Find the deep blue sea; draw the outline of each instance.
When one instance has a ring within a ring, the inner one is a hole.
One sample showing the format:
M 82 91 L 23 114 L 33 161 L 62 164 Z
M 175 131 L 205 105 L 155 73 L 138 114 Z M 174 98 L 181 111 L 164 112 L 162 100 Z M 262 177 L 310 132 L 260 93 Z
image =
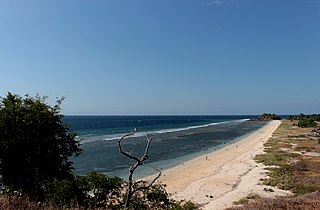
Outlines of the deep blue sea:
M 129 166 L 134 162 L 119 153 L 117 140 L 123 135 L 131 131 L 135 128 L 138 130 L 135 136 L 123 140 L 123 149 L 134 155 L 141 156 L 144 151 L 146 143 L 145 133 L 153 137 L 149 152 L 149 157 L 145 164 L 138 169 L 135 174 L 135 178 L 153 174 L 155 172 L 154 167 L 163 170 L 175 166 L 193 158 L 211 152 L 235 141 L 243 136 L 248 134 L 264 126 L 265 122 L 249 121 L 256 116 L 65 116 L 64 122 L 70 125 L 71 129 L 77 132 L 77 139 L 80 140 L 83 151 L 81 155 L 70 159 L 74 162 L 74 166 L 77 174 L 85 174 L 93 170 L 110 175 L 114 175 L 126 178 Z

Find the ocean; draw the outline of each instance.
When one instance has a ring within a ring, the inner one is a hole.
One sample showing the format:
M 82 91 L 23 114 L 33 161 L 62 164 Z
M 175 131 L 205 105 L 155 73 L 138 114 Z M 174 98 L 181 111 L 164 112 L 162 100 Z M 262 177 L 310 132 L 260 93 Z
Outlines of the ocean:
M 80 141 L 83 151 L 80 156 L 71 158 L 76 174 L 82 175 L 92 171 L 96 171 L 111 176 L 117 176 L 126 179 L 128 172 L 128 168 L 135 162 L 120 154 L 117 141 L 121 136 L 132 131 L 135 128 L 137 131 L 134 137 L 123 139 L 123 149 L 133 155 L 140 156 L 143 154 L 146 143 L 145 133 L 154 138 L 151 143 L 149 153 L 149 157 L 142 166 L 138 168 L 134 175 L 134 178 L 139 178 L 153 174 L 156 172 L 154 168 L 164 170 L 182 163 L 193 158 L 209 153 L 236 141 L 240 138 L 264 126 L 266 122 L 253 121 L 249 120 L 257 116 L 65 116 L 64 123 L 69 124 L 72 130 L 76 131 L 78 135 L 77 138 Z

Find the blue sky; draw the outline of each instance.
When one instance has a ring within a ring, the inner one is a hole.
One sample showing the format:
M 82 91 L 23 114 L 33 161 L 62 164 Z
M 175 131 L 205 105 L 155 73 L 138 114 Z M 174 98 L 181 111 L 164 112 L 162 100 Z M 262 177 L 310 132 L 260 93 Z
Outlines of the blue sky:
M 320 113 L 320 0 L 80 0 L 0 0 L 0 95 L 4 96 L 9 91 L 20 95 L 29 94 L 48 95 L 53 101 L 56 97 L 67 96 L 62 108 L 64 114 L 102 114 L 106 115 L 151 114 L 257 114 L 264 112 L 271 112 L 281 114 Z

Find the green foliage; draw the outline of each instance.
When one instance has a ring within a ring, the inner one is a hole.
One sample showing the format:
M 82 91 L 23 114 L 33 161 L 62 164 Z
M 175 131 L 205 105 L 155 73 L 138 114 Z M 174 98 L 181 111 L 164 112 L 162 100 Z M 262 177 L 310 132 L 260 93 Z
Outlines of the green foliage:
M 269 178 L 264 180 L 263 183 L 263 184 L 271 186 L 276 186 L 281 189 L 285 190 L 289 190 L 292 189 L 295 183 L 295 182 L 292 176 L 293 170 L 293 168 L 289 165 L 285 165 L 278 168 L 269 168 L 269 172 L 267 172 L 267 175 L 269 175 Z
M 159 209 L 182 210 L 192 210 L 199 209 L 198 205 L 190 201 L 176 201 L 172 199 L 170 199 L 168 194 L 165 189 L 165 185 L 159 184 L 157 185 L 153 185 L 148 189 L 142 190 L 144 191 L 139 191 L 139 193 L 134 194 L 130 203 L 129 209 Z M 140 182 L 140 186 L 145 186 L 146 182 Z
M 44 102 L 46 98 L 24 96 L 25 98 L 8 93 L 8 95 L 0 100 L 0 157 L 1 165 L 0 172 L 2 175 L 4 185 L 11 186 L 14 190 L 21 189 L 32 198 L 40 199 L 43 194 L 43 187 L 46 181 L 53 178 L 62 179 L 69 179 L 73 177 L 71 163 L 68 159 L 70 156 L 80 154 L 79 143 L 75 139 L 76 133 L 69 131 L 68 127 L 62 124 L 63 117 L 60 113 L 60 107 L 62 100 L 57 100 L 53 107 Z
M 295 117 L 296 116 L 290 115 L 287 117 L 287 120 L 293 121 Z
M 257 120 L 265 121 L 276 120 L 281 120 L 281 118 L 275 114 L 267 113 L 265 113 L 257 117 Z
M 108 202 L 114 197 L 121 197 L 120 193 L 122 181 L 119 177 L 109 177 L 103 174 L 100 174 L 96 172 L 92 172 L 85 176 L 78 176 L 71 180 L 63 180 L 53 179 L 45 184 L 45 195 L 46 201 L 51 203 L 57 207 L 68 207 L 73 206 L 76 204 L 80 206 L 88 208 L 93 207 L 97 208 L 111 206 Z
M 279 166 L 284 165 L 288 162 L 290 158 L 294 158 L 299 156 L 299 154 L 285 152 L 283 151 L 269 151 L 269 152 L 264 154 L 260 154 L 256 155 L 254 159 L 259 163 L 262 163 L 269 166 L 274 165 Z
M 263 184 L 271 186 L 276 186 L 281 189 L 288 190 L 292 190 L 296 194 L 303 194 L 316 191 L 319 187 L 307 184 L 303 184 L 303 183 L 296 180 L 293 175 L 299 173 L 307 171 L 308 166 L 304 160 L 300 160 L 295 163 L 288 164 L 289 160 L 294 157 L 298 157 L 297 154 L 288 153 L 280 151 L 270 151 L 270 152 L 256 156 L 255 159 L 257 162 L 261 162 L 266 165 L 275 166 L 280 166 L 275 168 L 269 168 L 267 174 L 270 177 L 263 181 Z
M 153 187 L 152 185 L 150 192 L 147 193 L 147 199 L 151 201 L 152 202 L 159 203 L 163 203 L 164 205 L 168 205 L 169 203 L 168 193 L 165 190 L 163 186 L 164 185 L 154 185 Z
M 250 194 L 246 196 L 246 198 L 255 200 L 260 199 L 261 199 L 261 196 L 257 194 L 253 193 L 250 193 Z
M 315 191 L 319 190 L 319 187 L 314 185 L 304 184 L 295 184 L 294 188 L 293 186 L 292 192 L 298 195 L 301 195 L 313 192 L 317 192 Z
M 46 184 L 45 189 L 45 197 L 47 201 L 48 201 L 57 207 L 61 207 L 65 206 L 68 207 L 72 206 L 72 202 L 78 199 L 76 197 L 76 192 L 77 190 L 75 185 L 73 181 L 67 180 L 59 180 L 55 178 L 54 179 Z
M 160 184 L 158 185 L 152 185 L 150 188 L 139 191 L 133 195 L 132 199 L 130 203 L 130 209 L 148 209 L 152 207 L 154 209 L 171 209 L 168 207 L 172 207 L 173 203 L 169 200 L 169 196 L 164 187 L 165 186 Z M 142 181 L 136 186 L 141 187 L 146 186 L 146 182 Z
M 120 188 L 122 181 L 122 179 L 118 177 L 109 177 L 106 175 L 95 172 L 90 172 L 87 176 L 77 177 L 77 180 L 78 188 L 83 189 L 87 195 L 90 192 L 94 193 L 93 194 L 91 201 L 94 205 L 98 207 L 100 206 L 104 206 L 106 201 L 108 200 L 108 196 L 113 195 L 111 196 L 116 195 L 117 197 L 120 192 Z
M 249 201 L 250 200 L 246 197 L 242 197 L 244 198 L 240 198 L 239 201 L 234 201 L 233 204 L 236 205 L 243 205 L 248 203 Z
M 53 179 L 45 185 L 45 196 L 47 203 L 56 207 L 57 208 L 87 208 L 92 209 L 96 208 L 101 209 L 122 209 L 125 202 L 125 187 L 127 183 L 117 177 L 109 177 L 103 174 L 93 172 L 85 176 L 78 176 L 73 180 L 63 180 Z M 168 194 L 165 189 L 165 185 L 152 185 L 150 188 L 140 191 L 133 196 L 128 209 L 162 209 L 189 210 L 198 209 L 198 206 L 190 201 L 177 201 L 170 199 Z M 138 182 L 138 186 L 146 186 L 146 182 L 142 181 Z
M 314 121 L 320 121 L 320 114 L 304 115 L 306 114 L 300 113 L 300 115 L 292 116 L 291 114 L 287 119 L 292 121 L 293 120 L 309 120 L 307 119 Z
M 182 209 L 187 210 L 194 210 L 199 209 L 198 205 L 190 201 L 188 201 L 182 204 L 179 205 L 182 207 Z
M 196 204 L 190 201 L 186 201 L 182 200 L 183 201 L 175 202 L 174 202 L 172 207 L 168 209 L 177 210 L 195 210 L 199 209 L 199 206 Z
M 312 119 L 303 119 L 299 120 L 299 121 L 297 125 L 300 127 L 316 127 L 317 125 L 317 123 Z
M 316 121 L 320 121 L 320 114 L 304 115 L 306 114 L 300 113 L 302 114 L 295 116 L 291 116 L 291 114 L 288 118 L 288 120 L 292 120 L 291 121 L 295 120 L 299 121 L 298 124 L 293 124 L 301 127 L 313 127 L 317 126 L 317 125 Z

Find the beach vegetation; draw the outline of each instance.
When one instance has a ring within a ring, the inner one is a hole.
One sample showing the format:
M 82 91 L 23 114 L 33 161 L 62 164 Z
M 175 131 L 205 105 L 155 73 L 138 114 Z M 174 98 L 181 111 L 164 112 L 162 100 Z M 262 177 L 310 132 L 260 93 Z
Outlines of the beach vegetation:
M 46 193 L 47 198 L 46 201 L 40 202 L 34 200 L 25 195 L 17 194 L 6 194 L 0 195 L 0 209 L 40 209 L 44 210 L 61 209 L 102 209 L 123 209 L 126 197 L 126 191 L 127 183 L 123 181 L 108 193 L 103 194 L 99 199 L 93 194 L 92 187 L 87 181 L 79 183 L 77 180 L 72 181 L 68 180 L 59 181 L 57 180 L 52 180 L 52 182 L 47 185 L 48 187 Z M 164 209 L 173 210 L 198 210 L 200 206 L 192 202 L 183 200 L 179 201 L 170 198 L 165 189 L 165 186 L 161 184 L 156 184 L 151 186 L 148 190 L 142 190 L 135 194 L 131 199 L 130 205 L 127 209 L 133 210 L 134 209 L 151 209 L 160 210 Z M 86 175 L 82 179 L 87 180 L 88 176 Z M 88 195 L 87 190 L 90 190 Z
M 249 199 L 254 199 L 254 200 L 262 198 L 261 197 L 261 196 L 255 193 L 251 193 L 245 197 Z
M 290 126 L 289 122 L 284 120 L 275 133 L 276 135 L 265 143 L 266 148 L 265 150 L 266 154 L 260 154 L 255 157 L 256 161 L 265 165 L 269 166 L 267 174 L 269 177 L 263 180 L 263 184 L 271 186 L 275 186 L 281 189 L 290 190 L 296 194 L 302 194 L 306 192 L 313 192 L 320 189 L 319 187 L 314 187 L 313 176 L 318 177 L 318 170 L 315 165 L 318 157 L 311 158 L 305 158 L 304 153 L 307 151 L 316 151 L 319 146 L 315 141 L 308 138 L 305 134 L 308 130 Z M 314 171 L 314 174 L 309 172 Z M 301 178 L 303 177 L 310 177 L 308 178 Z M 284 151 L 283 148 L 287 148 Z
M 250 194 L 244 197 L 239 199 L 238 201 L 234 201 L 233 204 L 236 205 L 242 205 L 246 204 L 250 202 L 250 200 L 257 200 L 261 198 L 258 194 L 254 193 L 250 193 Z
M 194 203 L 195 202 L 189 201 L 182 200 L 182 201 L 175 202 L 172 208 L 170 209 L 175 210 L 195 210 L 200 209 L 199 205 Z
M 268 170 L 267 175 L 270 177 L 262 181 L 264 185 L 275 186 L 279 188 L 279 189 L 288 190 L 292 189 L 293 187 L 295 182 L 292 176 L 293 171 L 292 168 L 288 165 L 277 168 L 277 167 L 268 168 L 269 172 Z
M 43 188 L 46 182 L 53 178 L 61 180 L 72 178 L 72 162 L 67 159 L 71 156 L 80 154 L 79 142 L 75 139 L 76 134 L 70 130 L 68 126 L 62 123 L 63 116 L 60 113 L 60 108 L 63 98 L 56 101 L 54 107 L 46 103 L 46 97 L 37 96 L 33 97 L 28 96 L 22 97 L 8 93 L 5 97 L 0 99 L 0 158 L 1 162 L 0 169 L 3 184 L 9 187 L 13 190 L 20 190 L 32 198 L 39 199 L 43 198 Z
M 293 124 L 299 127 L 305 128 L 310 127 L 315 127 L 317 126 L 317 122 L 320 122 L 320 114 L 318 114 L 306 115 L 302 113 L 299 115 L 294 116 L 290 115 L 288 118 L 288 120 L 294 121 L 298 121 Z
M 297 125 L 297 126 L 302 127 L 316 127 L 317 125 L 317 123 L 312 119 L 302 119 L 301 121 L 300 119 Z
M 244 198 L 240 198 L 238 201 L 234 201 L 233 204 L 236 205 L 243 205 L 248 203 L 249 201 L 250 200 L 246 197 L 242 197 Z
M 264 165 L 271 166 L 273 165 L 278 166 L 284 166 L 293 158 L 295 158 L 299 156 L 299 154 L 294 153 L 290 153 L 283 151 L 270 151 L 270 152 L 263 154 L 256 155 L 254 159 L 255 159 L 255 161 L 259 163 L 263 163 Z
M 286 119 L 293 121 L 295 120 L 297 121 L 301 120 L 308 119 L 315 121 L 320 121 L 320 114 L 316 114 L 306 115 L 302 113 L 298 114 L 300 115 L 294 115 L 296 116 L 291 115 L 287 117 L 289 118 Z
M 112 206 L 115 207 L 117 202 L 119 208 L 122 201 L 115 198 L 121 198 L 121 190 L 123 182 L 119 177 L 109 177 L 106 175 L 95 172 L 92 172 L 88 174 L 83 176 L 77 176 L 72 180 L 63 180 L 53 179 L 48 182 L 45 187 L 45 194 L 46 202 L 53 204 L 56 208 L 67 207 L 71 207 L 77 205 L 88 208 L 100 208 L 108 206 Z
M 290 196 L 286 196 L 273 198 L 262 198 L 250 201 L 246 203 L 241 206 L 234 206 L 226 209 L 229 210 L 238 210 L 257 209 L 261 210 L 280 209 L 301 209 L 316 210 L 320 209 L 320 201 L 319 203 L 320 192 L 312 192 L 314 193 L 309 193 L 307 194 L 294 197 Z
M 170 198 L 163 184 L 153 184 L 161 174 L 160 172 L 151 183 L 131 180 L 134 170 L 148 158 L 148 150 L 152 139 L 147 136 L 147 143 L 144 155 L 139 158 L 121 150 L 121 140 L 119 146 L 121 153 L 138 162 L 130 168 L 130 176 L 129 181 L 125 181 L 117 177 L 111 177 L 93 171 L 86 175 L 78 176 L 74 175 L 72 163 L 68 158 L 73 155 L 77 156 L 82 152 L 76 139 L 76 133 L 70 130 L 68 126 L 62 123 L 63 115 L 60 114 L 60 108 L 63 98 L 56 101 L 52 107 L 46 101 L 46 97 L 37 96 L 33 97 L 28 96 L 22 97 L 8 93 L 6 97 L 0 99 L 0 197 L 0 209 L 122 209 L 125 205 L 125 209 L 198 209 L 197 205 L 189 201 L 177 201 Z M 128 200 L 128 193 L 131 189 L 130 200 Z
M 266 121 L 277 120 L 281 120 L 281 117 L 280 117 L 275 114 L 268 113 L 264 113 L 256 118 L 258 119 L 256 120 L 262 121 Z
M 273 136 L 264 145 L 268 147 L 265 150 L 265 154 L 257 155 L 255 160 L 268 166 L 267 171 L 267 178 L 261 180 L 263 184 L 286 190 L 290 190 L 293 194 L 293 196 L 270 198 L 255 199 L 252 203 L 250 199 L 248 203 L 238 207 L 228 208 L 233 210 L 238 209 L 320 209 L 320 166 L 319 168 L 320 158 L 319 152 L 320 150 L 320 146 L 317 142 L 318 139 L 308 135 L 312 129 L 293 126 L 291 121 L 287 120 L 283 120 L 281 124 L 273 134 Z M 299 117 L 306 117 L 302 113 Z

